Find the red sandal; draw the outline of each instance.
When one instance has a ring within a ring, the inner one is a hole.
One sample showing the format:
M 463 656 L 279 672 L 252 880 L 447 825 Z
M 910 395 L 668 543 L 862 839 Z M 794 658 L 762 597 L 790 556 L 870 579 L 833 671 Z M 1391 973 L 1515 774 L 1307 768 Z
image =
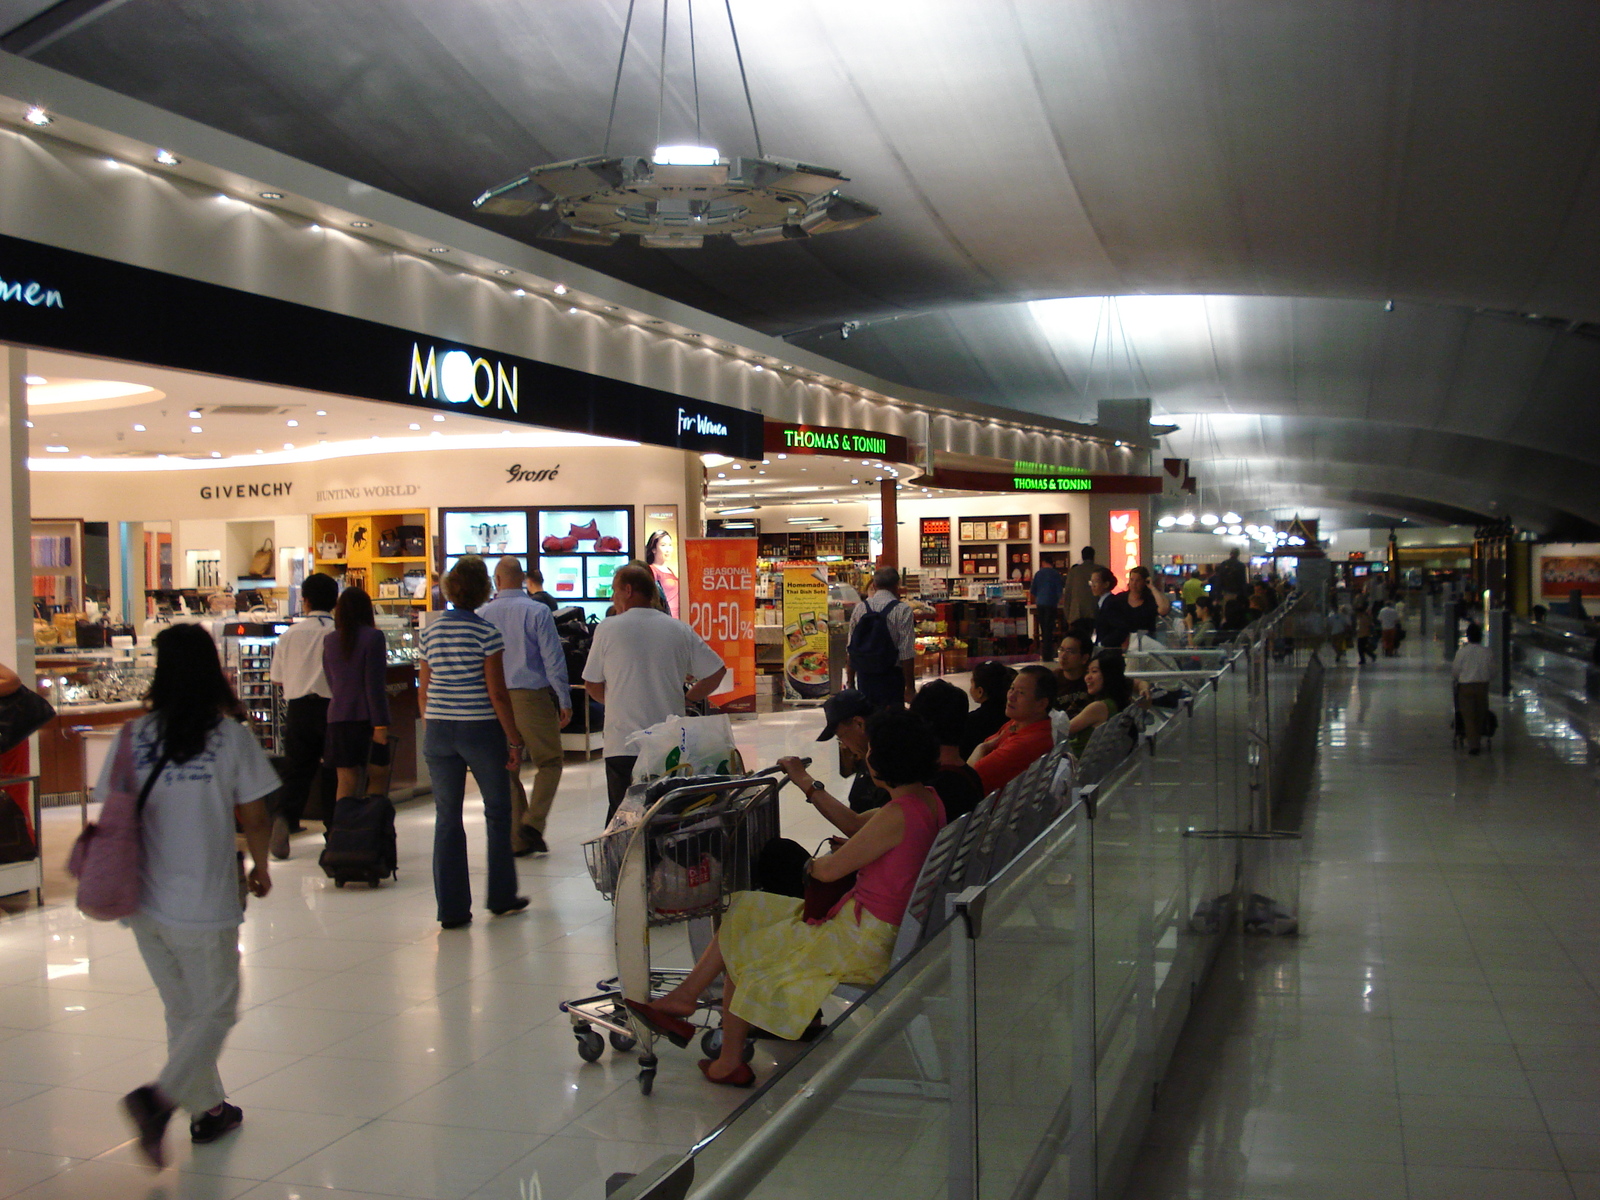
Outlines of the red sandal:
M 722 1078 L 713 1077 L 709 1071 L 715 1060 L 703 1059 L 698 1062 L 699 1069 L 708 1081 L 721 1086 L 741 1088 L 751 1088 L 757 1080 L 754 1071 L 747 1063 L 740 1063 L 735 1071 Z

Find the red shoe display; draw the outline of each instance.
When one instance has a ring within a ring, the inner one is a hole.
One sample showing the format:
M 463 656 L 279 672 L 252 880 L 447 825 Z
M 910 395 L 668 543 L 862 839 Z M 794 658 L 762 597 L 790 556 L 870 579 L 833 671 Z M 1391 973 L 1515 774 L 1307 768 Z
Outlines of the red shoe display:
M 620 553 L 622 549 L 622 542 L 616 537 L 606 535 L 598 538 L 596 545 L 596 551 L 602 553 Z
M 568 536 L 578 541 L 596 541 L 601 538 L 596 519 L 592 519 L 586 526 L 570 525 Z

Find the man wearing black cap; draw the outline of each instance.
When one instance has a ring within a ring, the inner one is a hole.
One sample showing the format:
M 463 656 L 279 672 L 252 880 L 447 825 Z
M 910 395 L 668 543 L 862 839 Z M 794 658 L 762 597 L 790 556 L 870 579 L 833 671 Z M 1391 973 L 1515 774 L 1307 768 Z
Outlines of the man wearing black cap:
M 825 727 L 817 738 L 819 742 L 836 739 L 856 757 L 857 766 L 848 797 L 848 808 L 855 813 L 869 812 L 887 803 L 887 797 L 873 782 L 865 766 L 868 744 L 866 723 L 875 708 L 859 690 L 846 689 L 831 697 L 824 703 Z M 823 799 L 838 802 L 828 795 L 820 781 L 812 779 L 796 758 L 778 760 L 797 784 L 814 804 Z

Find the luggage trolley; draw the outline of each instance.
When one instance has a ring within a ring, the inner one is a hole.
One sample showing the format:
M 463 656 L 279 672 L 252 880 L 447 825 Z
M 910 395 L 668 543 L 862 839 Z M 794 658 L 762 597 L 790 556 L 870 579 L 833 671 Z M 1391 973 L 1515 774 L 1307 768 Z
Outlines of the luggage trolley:
M 650 1094 L 657 1067 L 653 1032 L 627 1010 L 625 1000 L 646 1003 L 670 990 L 688 974 L 688 970 L 652 967 L 649 929 L 691 921 L 691 943 L 697 951 L 710 940 L 711 923 L 724 911 L 732 892 L 750 889 L 752 869 L 762 848 L 779 834 L 778 792 L 786 781 L 775 767 L 750 775 L 685 779 L 680 787 L 671 778 L 655 781 L 646 796 L 654 795 L 639 823 L 613 829 L 583 844 L 587 864 L 598 891 L 613 902 L 617 977 L 597 983 L 597 994 L 559 1004 L 570 1017 L 580 1058 L 593 1063 L 603 1052 L 607 1035 L 616 1052 L 641 1048 L 639 1082 L 641 1093 Z

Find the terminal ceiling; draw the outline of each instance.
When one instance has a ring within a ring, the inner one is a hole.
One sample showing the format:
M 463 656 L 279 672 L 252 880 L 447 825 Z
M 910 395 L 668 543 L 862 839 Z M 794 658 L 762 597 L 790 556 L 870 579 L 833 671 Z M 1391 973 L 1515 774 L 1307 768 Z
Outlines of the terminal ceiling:
M 1509 517 L 1544 530 L 1600 524 L 1595 396 L 1600 393 L 1600 126 L 1600 6 L 1586 0 L 1270 0 L 1266 3 L 1205 0 L 807 0 L 781 5 L 734 0 L 766 152 L 838 167 L 884 216 L 855 231 L 780 245 L 680 251 L 540 247 L 902 383 L 1066 419 L 1091 419 L 1099 397 L 1146 393 L 1179 430 L 1168 443 L 1231 506 L 1359 512 L 1432 521 Z M 530 165 L 599 151 L 627 0 L 272 0 L 143 0 L 71 6 L 82 21 L 48 45 L 33 42 L 44 0 L 0 0 L 10 51 L 460 217 L 480 190 Z M 705 137 L 730 154 L 753 149 L 720 3 L 695 3 Z M 659 4 L 641 0 L 613 144 L 635 153 L 654 145 Z M 693 133 L 687 71 L 667 76 L 667 135 Z M 672 64 L 685 63 L 684 0 L 671 0 Z M 1109 307 L 1118 320 L 1112 355 L 1093 336 Z M 499 233 L 527 236 L 516 220 L 476 217 Z

